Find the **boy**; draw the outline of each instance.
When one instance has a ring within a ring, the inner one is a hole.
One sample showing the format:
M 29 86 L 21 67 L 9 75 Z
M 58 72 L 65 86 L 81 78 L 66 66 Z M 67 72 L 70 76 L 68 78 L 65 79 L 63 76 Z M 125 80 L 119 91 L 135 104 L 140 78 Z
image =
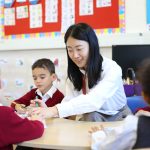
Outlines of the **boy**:
M 149 148 L 150 146 L 149 138 L 150 136 L 150 129 L 149 131 L 150 123 L 150 112 L 142 110 L 141 110 L 135 115 L 137 116 L 128 116 L 124 121 L 123 125 L 119 127 L 109 130 L 101 126 L 100 128 L 94 126 L 90 132 L 91 134 L 92 132 L 92 143 L 91 148 L 94 150 L 102 149 L 105 150 L 110 150 L 114 148 L 115 147 L 120 150 L 124 150 L 125 149 L 129 150 L 133 148 Z M 139 67 L 139 71 L 138 69 L 137 77 L 142 86 L 142 94 L 144 98 L 145 101 L 149 104 L 150 104 L 150 58 L 147 58 Z
M 54 82 L 57 78 L 56 74 L 55 73 L 55 67 L 52 61 L 48 59 L 44 58 L 37 60 L 32 66 L 32 72 L 33 78 L 36 88 L 33 89 L 27 93 L 22 97 L 16 100 L 11 103 L 11 107 L 13 107 L 17 112 L 24 113 L 26 109 L 25 108 L 25 107 L 30 105 L 30 103 L 34 103 L 35 98 L 36 99 L 39 99 L 43 101 L 46 105 L 47 107 L 51 107 L 61 102 L 64 97 L 64 96 L 58 89 L 53 86 L 53 80 Z
M 13 150 L 13 148 L 12 144 L 14 144 L 33 139 L 38 138 L 42 135 L 44 131 L 44 127 L 42 122 L 41 121 L 42 119 L 38 116 L 32 116 L 30 120 L 26 118 L 27 119 L 23 119 L 16 114 L 13 109 L 5 106 L 1 106 L 1 103 L 0 105 L 0 149 L 3 150 Z

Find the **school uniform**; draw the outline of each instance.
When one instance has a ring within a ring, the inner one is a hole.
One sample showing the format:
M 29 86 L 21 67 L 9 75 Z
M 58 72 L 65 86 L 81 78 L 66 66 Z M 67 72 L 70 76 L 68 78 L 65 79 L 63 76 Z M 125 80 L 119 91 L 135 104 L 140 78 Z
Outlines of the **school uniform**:
M 117 64 L 117 63 L 110 59 L 104 57 L 103 59 L 102 66 L 102 71 L 100 81 L 97 82 L 97 85 L 90 89 L 88 87 L 88 81 L 87 76 L 85 81 L 86 85 L 86 94 L 83 93 L 83 90 L 77 91 L 74 87 L 71 81 L 68 78 L 66 85 L 66 94 L 61 104 L 57 104 L 56 106 L 58 110 L 60 118 L 69 116 L 74 115 L 78 115 L 83 114 L 83 119 L 81 120 L 88 121 L 110 121 L 121 120 L 131 113 L 127 106 L 127 102 L 126 97 L 124 91 L 122 79 L 122 72 L 121 68 Z M 84 70 L 80 70 L 83 74 L 84 74 Z
M 25 104 L 23 105 L 28 106 L 30 105 L 30 101 L 36 99 L 36 96 L 39 100 L 40 99 L 45 102 L 45 104 L 49 107 L 51 107 L 61 102 L 64 97 L 64 96 L 58 89 L 53 86 L 52 86 L 48 92 L 43 95 L 42 94 L 37 88 L 35 88 L 30 91 L 20 98 L 14 101 L 15 102 L 19 104 Z M 11 107 L 15 108 L 15 106 L 12 102 Z
M 149 128 L 150 124 L 150 112 L 143 111 L 139 111 L 136 115 L 137 116 L 130 115 L 126 117 L 123 123 L 123 124 L 118 127 L 109 128 L 109 127 L 104 128 L 104 130 L 100 130 L 92 134 L 91 149 L 93 150 L 97 150 L 101 149 L 106 150 L 111 150 L 114 148 L 121 150 L 127 150 L 143 148 L 149 148 L 150 146 L 149 138 L 150 136 L 150 132 Z
M 139 111 L 138 115 L 139 117 L 137 129 L 137 139 L 135 144 L 133 148 L 135 149 L 140 148 L 150 148 L 150 141 L 149 143 L 150 131 L 149 129 L 150 125 L 150 112 L 146 112 L 147 110 L 145 111 Z
M 20 142 L 34 139 L 39 137 L 42 136 L 43 132 L 44 132 L 44 128 L 43 124 L 39 121 L 30 121 L 26 118 L 27 119 L 23 119 L 16 114 L 13 109 L 5 106 L 0 106 L 0 150 L 11 150 L 13 149 L 12 144 L 20 143 Z
M 138 108 L 136 112 L 140 111 L 141 110 L 142 110 L 150 112 L 150 106 L 145 107 L 139 108 Z

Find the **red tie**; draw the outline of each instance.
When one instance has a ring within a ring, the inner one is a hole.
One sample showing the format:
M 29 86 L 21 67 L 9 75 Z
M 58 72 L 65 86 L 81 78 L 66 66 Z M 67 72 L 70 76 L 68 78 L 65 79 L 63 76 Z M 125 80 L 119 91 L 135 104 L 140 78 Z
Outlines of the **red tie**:
M 85 96 L 86 92 L 86 78 L 85 74 L 82 78 L 82 92 Z

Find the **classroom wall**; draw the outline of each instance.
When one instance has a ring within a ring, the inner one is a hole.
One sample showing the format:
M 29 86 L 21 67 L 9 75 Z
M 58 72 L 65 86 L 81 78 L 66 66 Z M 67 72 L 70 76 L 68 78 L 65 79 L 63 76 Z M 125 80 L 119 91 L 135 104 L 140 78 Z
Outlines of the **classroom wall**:
M 0 78 L 1 82 L 0 87 L 0 99 L 4 105 L 9 105 L 10 101 L 15 98 L 19 97 L 28 91 L 34 83 L 33 83 L 31 70 L 31 66 L 35 60 L 41 58 L 46 57 L 44 58 L 49 58 L 54 61 L 58 58 L 58 63 L 56 66 L 56 72 L 61 80 L 57 85 L 60 90 L 65 93 L 65 83 L 67 68 L 67 64 L 65 46 L 63 42 L 63 38 L 57 40 L 51 39 L 45 39 L 41 41 L 37 42 L 35 38 L 27 42 L 23 40 L 19 41 L 14 41 L 10 40 L 4 41 L 0 41 Z M 104 35 L 99 37 L 100 48 L 100 52 L 105 56 L 112 59 L 112 51 L 111 46 L 115 44 L 150 44 L 150 31 L 147 30 L 146 21 L 146 9 L 145 11 L 146 0 L 125 0 L 126 7 L 125 11 L 126 23 L 126 34 Z M 22 50 L 22 44 L 25 47 Z M 53 49 L 51 46 L 53 44 Z
M 56 63 L 55 67 L 57 76 L 61 80 L 58 82 L 53 83 L 63 92 L 65 92 L 64 86 L 65 86 L 66 75 L 67 69 L 66 54 L 64 50 L 60 49 L 56 49 L 54 50 L 30 50 L 10 51 L 0 51 L 0 84 L 0 101 L 5 105 L 9 105 L 11 101 L 12 100 L 21 96 L 31 89 L 34 84 L 32 78 L 32 73 L 31 66 L 34 62 L 36 60 L 42 58 L 48 58 L 52 60 L 52 61 Z

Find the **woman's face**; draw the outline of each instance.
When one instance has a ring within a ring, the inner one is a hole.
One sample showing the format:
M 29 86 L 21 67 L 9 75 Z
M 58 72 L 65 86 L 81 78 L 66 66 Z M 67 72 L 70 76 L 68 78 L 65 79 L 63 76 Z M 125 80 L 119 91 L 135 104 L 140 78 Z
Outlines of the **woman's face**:
M 67 48 L 68 54 L 71 59 L 79 68 L 84 69 L 86 68 L 88 58 L 89 54 L 89 46 L 88 42 L 82 40 L 78 40 L 72 37 L 69 37 L 66 44 Z

